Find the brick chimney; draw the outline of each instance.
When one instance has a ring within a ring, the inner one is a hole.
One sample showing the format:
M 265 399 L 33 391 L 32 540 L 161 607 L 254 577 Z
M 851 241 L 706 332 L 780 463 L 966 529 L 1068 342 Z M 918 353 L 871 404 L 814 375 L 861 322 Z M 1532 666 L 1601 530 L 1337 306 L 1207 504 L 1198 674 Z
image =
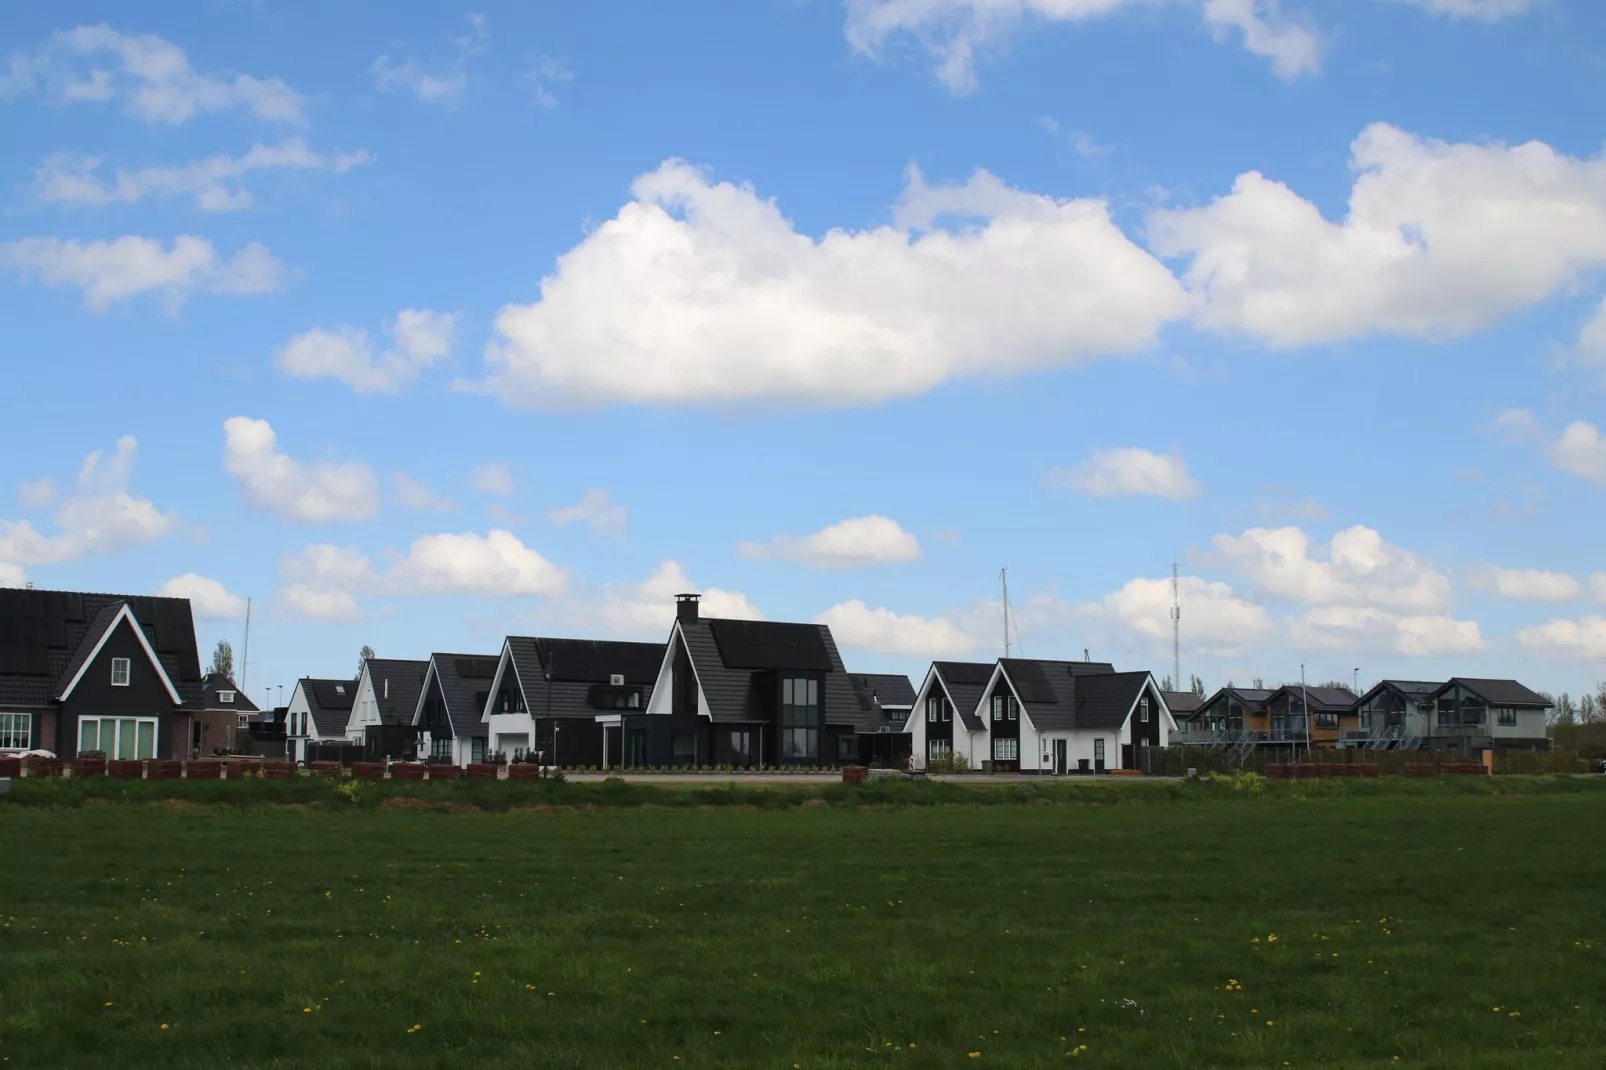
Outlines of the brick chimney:
M 695 593 L 676 594 L 676 604 L 677 620 L 684 622 L 696 622 L 699 618 L 699 609 L 700 595 Z

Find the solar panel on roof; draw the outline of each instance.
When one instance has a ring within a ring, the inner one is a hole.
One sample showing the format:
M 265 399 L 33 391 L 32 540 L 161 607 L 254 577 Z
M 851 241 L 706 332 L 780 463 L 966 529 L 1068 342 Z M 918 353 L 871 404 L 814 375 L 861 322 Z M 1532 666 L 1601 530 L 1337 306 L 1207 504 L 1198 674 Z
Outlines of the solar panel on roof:
M 472 679 L 489 679 L 495 677 L 500 658 L 477 657 L 454 658 L 456 674 L 461 678 Z
M 656 678 L 662 661 L 664 648 L 660 644 L 548 638 L 539 641 L 544 667 L 551 669 L 553 680 L 570 682 L 606 683 L 612 675 L 623 675 L 628 682 L 641 683 L 650 682 Z
M 993 672 L 993 666 L 989 664 L 955 663 L 939 663 L 939 668 L 945 680 L 951 684 L 984 686 L 990 679 Z
M 1008 674 L 1021 700 L 1028 703 L 1051 704 L 1058 702 L 1058 696 L 1049 685 L 1040 665 L 1031 661 L 1012 661 L 1005 663 Z
M 735 669 L 787 669 L 801 671 L 830 672 L 833 667 L 819 628 L 815 625 L 805 624 L 719 619 L 708 622 L 725 667 Z

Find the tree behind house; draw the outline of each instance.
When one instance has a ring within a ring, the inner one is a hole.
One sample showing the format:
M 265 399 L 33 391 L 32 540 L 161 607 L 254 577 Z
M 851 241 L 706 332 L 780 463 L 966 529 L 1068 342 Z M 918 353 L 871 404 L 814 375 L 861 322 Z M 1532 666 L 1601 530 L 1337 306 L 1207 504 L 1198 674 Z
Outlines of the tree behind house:
M 359 658 L 359 663 L 356 675 L 360 678 L 364 665 L 375 657 L 375 653 L 372 647 L 366 644 L 361 647 Z
M 213 654 L 209 672 L 221 675 L 231 682 L 234 680 L 234 667 L 232 645 L 226 640 L 219 640 Z

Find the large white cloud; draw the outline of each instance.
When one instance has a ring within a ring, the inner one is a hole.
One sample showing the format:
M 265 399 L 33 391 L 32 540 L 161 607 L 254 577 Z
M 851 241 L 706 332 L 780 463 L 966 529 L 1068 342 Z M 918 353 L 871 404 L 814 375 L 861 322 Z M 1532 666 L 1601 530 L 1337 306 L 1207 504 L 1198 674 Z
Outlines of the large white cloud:
M 303 464 L 279 450 L 276 433 L 267 421 L 238 416 L 224 421 L 226 441 L 223 463 L 226 471 L 238 480 L 248 503 L 288 519 L 312 523 L 365 520 L 375 515 L 379 505 L 379 483 L 369 467 L 354 463 L 329 463 Z
M 27 573 L 21 566 L 6 562 L 0 561 L 0 587 L 23 588 L 27 583 Z
M 1316 606 L 1289 622 L 1289 632 L 1296 645 L 1301 647 L 1392 654 L 1410 657 L 1428 657 L 1479 652 L 1486 646 L 1477 622 L 1458 620 L 1446 614 L 1396 614 L 1375 606 Z
M 891 38 L 910 34 L 936 59 L 938 78 L 957 94 L 973 91 L 977 85 L 975 69 L 979 55 L 998 45 L 1026 21 L 1079 22 L 1142 6 L 1153 6 L 1156 0 L 847 0 L 846 36 L 853 48 L 866 55 L 877 56 Z M 1236 35 L 1249 53 L 1268 59 L 1279 77 L 1292 79 L 1319 69 L 1323 41 L 1305 21 L 1284 15 L 1279 0 L 1198 0 L 1205 26 L 1218 38 Z
M 742 592 L 714 587 L 701 587 L 693 582 L 679 562 L 665 559 L 643 581 L 602 584 L 598 589 L 576 591 L 553 606 L 549 615 L 567 628 L 577 632 L 660 640 L 667 635 L 676 615 L 675 595 L 686 593 L 700 593 L 700 615 L 706 618 L 761 620 L 765 615 Z
M 1572 421 L 1558 437 L 1551 438 L 1531 411 L 1518 409 L 1501 413 L 1495 420 L 1496 427 L 1507 432 L 1516 440 L 1537 444 L 1546 460 L 1552 467 L 1598 486 L 1606 487 L 1606 439 L 1596 424 L 1582 420 Z
M 426 368 L 449 357 L 456 331 L 456 316 L 450 313 L 408 308 L 402 309 L 385 329 L 394 345 L 377 354 L 366 331 L 344 323 L 331 329 L 315 328 L 294 336 L 275 356 L 276 365 L 286 374 L 303 379 L 332 379 L 346 384 L 358 393 L 396 393 L 411 385 Z
M 863 651 L 934 658 L 967 654 L 975 648 L 976 640 L 946 618 L 901 614 L 882 607 L 871 608 L 864 601 L 855 599 L 832 606 L 817 616 L 814 621 L 828 626 L 839 645 Z
M 49 237 L 28 237 L 0 244 L 0 263 L 28 279 L 36 278 L 50 286 L 70 285 L 82 289 L 87 306 L 98 313 L 121 301 L 147 294 L 159 295 L 169 313 L 174 313 L 195 293 L 242 295 L 275 292 L 284 288 L 287 269 L 266 247 L 254 242 L 241 247 L 228 261 L 223 259 L 208 239 L 182 234 L 165 247 L 160 240 L 136 236 L 85 242 Z
M 739 541 L 738 549 L 742 556 L 758 561 L 776 558 L 798 562 L 820 568 L 849 568 L 917 560 L 921 554 L 918 540 L 889 517 L 878 515 L 844 519 L 807 536 L 779 535 L 766 545 Z
M 1514 569 L 1491 565 L 1480 565 L 1467 569 L 1468 584 L 1477 589 L 1490 591 L 1503 598 L 1525 601 L 1553 603 L 1575 601 L 1583 595 L 1583 587 L 1575 577 L 1566 573 L 1539 569 Z
M 892 224 L 868 230 L 835 229 L 818 239 L 797 232 L 776 205 L 750 188 L 717 181 L 682 161 L 670 160 L 635 182 L 631 201 L 560 259 L 534 304 L 504 306 L 494 322 L 498 337 L 486 348 L 487 388 L 512 405 L 611 404 L 724 404 L 758 400 L 844 405 L 919 394 L 951 378 L 1008 374 L 1139 350 L 1153 343 L 1162 325 L 1187 313 L 1188 299 L 1171 272 L 1117 228 L 1103 200 L 1059 200 L 1015 190 L 983 171 L 961 186 L 928 186 L 912 169 Z
M 1240 175 L 1231 193 L 1201 208 L 1153 212 L 1147 225 L 1151 247 L 1164 256 L 1187 260 L 1184 279 L 1205 301 L 1196 318 L 1203 327 L 1249 335 L 1277 348 L 1389 334 L 1425 338 L 1451 337 L 1482 328 L 1574 284 L 1583 272 L 1606 263 L 1606 162 L 1599 156 L 1579 160 L 1542 144 L 1450 143 L 1416 136 L 1384 122 L 1365 128 L 1352 145 L 1351 166 L 1356 175 L 1343 222 L 1330 222 L 1313 203 L 1258 171 Z
M 1428 612 L 1442 611 L 1450 605 L 1451 580 L 1416 553 L 1386 542 L 1377 531 L 1358 524 L 1335 534 L 1327 548 L 1314 547 L 1308 535 L 1298 527 L 1251 528 L 1239 536 L 1218 535 L 1211 541 L 1215 560 L 1251 580 L 1267 596 L 1312 605 L 1345 605 Z
M 1175 500 L 1196 498 L 1201 488 L 1188 472 L 1185 463 L 1176 454 L 1157 454 L 1144 448 L 1114 448 L 1097 451 L 1090 459 L 1074 469 L 1055 468 L 1048 474 L 1048 482 L 1096 497 L 1152 496 Z
M 279 593 L 280 601 L 303 615 L 328 619 L 351 619 L 361 612 L 357 596 L 427 596 L 554 597 L 567 590 L 567 574 L 509 531 L 494 529 L 484 534 L 471 532 L 430 534 L 414 540 L 404 554 L 390 554 L 388 567 L 378 567 L 370 556 L 355 547 L 315 543 L 283 559 L 280 570 L 284 584 Z
M 1179 601 L 1183 608 L 1179 636 L 1184 649 L 1190 656 L 1235 657 L 1252 652 L 1276 631 L 1276 623 L 1263 607 L 1235 592 L 1228 584 L 1187 576 L 1178 578 Z M 1172 638 L 1172 581 L 1168 578 L 1135 578 L 1098 601 L 1074 608 L 1079 616 L 1110 622 L 1140 638 L 1155 652 L 1169 648 Z
M 298 136 L 268 146 L 259 142 L 241 156 L 215 155 L 180 167 L 156 166 L 134 169 L 118 168 L 110 180 L 100 175 L 100 158 L 70 154 L 56 154 L 46 158 L 35 173 L 34 194 L 41 202 L 77 207 L 137 202 L 149 198 L 192 197 L 199 210 L 210 212 L 238 211 L 252 207 L 254 198 L 241 182 L 250 173 L 265 171 L 326 171 L 339 174 L 374 160 L 366 150 L 328 155 L 315 152 Z
M 107 25 L 85 25 L 57 33 L 35 51 L 11 55 L 7 74 L 0 78 L 0 99 L 38 90 L 54 103 L 65 104 L 122 100 L 126 115 L 146 122 L 179 125 L 200 114 L 241 109 L 270 122 L 298 124 L 303 121 L 301 96 L 279 77 L 259 78 L 235 72 L 198 73 L 181 47 L 157 35 L 127 35 Z
M 149 542 L 172 533 L 179 526 L 177 513 L 162 513 L 149 499 L 133 495 L 129 489 L 138 443 L 132 436 L 123 436 L 109 455 L 98 449 L 87 455 L 80 469 L 75 491 L 61 501 L 54 516 L 57 534 L 41 533 L 29 520 L 0 521 L 0 564 L 8 566 L 14 580 L 21 582 L 21 566 L 71 562 L 91 553 L 111 553 L 128 546 Z
M 1588 615 L 1577 620 L 1561 619 L 1522 629 L 1517 634 L 1517 641 L 1522 648 L 1540 657 L 1558 660 L 1577 660 L 1597 662 L 1606 658 L 1606 618 L 1596 615 Z
M 158 588 L 157 594 L 166 597 L 189 599 L 194 617 L 205 620 L 235 620 L 245 616 L 247 605 L 246 598 L 228 591 L 225 585 L 214 579 L 190 572 L 175 577 L 167 581 Z

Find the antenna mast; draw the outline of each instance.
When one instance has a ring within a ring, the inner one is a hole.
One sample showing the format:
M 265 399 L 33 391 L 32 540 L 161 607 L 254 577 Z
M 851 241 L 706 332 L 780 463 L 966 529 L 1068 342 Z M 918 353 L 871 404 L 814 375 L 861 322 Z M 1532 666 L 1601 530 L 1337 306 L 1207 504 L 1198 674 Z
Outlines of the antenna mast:
M 1004 633 L 1004 657 L 1009 658 L 1011 644 L 1009 626 L 1009 604 L 1007 590 L 1007 567 L 1001 569 L 1001 578 L 1003 609 Z
M 1179 691 L 1185 690 L 1180 677 L 1180 612 L 1178 566 L 1174 558 L 1172 566 L 1173 605 L 1171 609 L 1171 616 L 1173 624 L 1173 686 Z
M 248 603 L 245 624 L 245 634 L 242 654 L 239 687 L 241 691 L 245 691 L 245 684 L 248 673 L 249 641 L 251 605 L 250 597 Z

